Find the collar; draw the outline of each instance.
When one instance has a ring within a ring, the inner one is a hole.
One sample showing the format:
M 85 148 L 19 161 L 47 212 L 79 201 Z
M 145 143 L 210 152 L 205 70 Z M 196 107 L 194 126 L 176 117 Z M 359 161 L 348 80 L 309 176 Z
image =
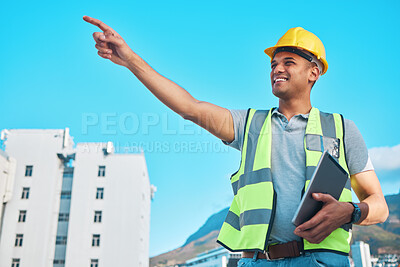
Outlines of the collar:
M 281 113 L 279 112 L 278 107 L 274 107 L 272 110 L 272 112 L 271 116 L 273 116 L 275 114 L 277 116 L 281 116 L 286 117 Z M 299 116 L 305 119 L 308 119 L 309 115 L 309 113 L 305 114 L 298 114 L 293 117 Z

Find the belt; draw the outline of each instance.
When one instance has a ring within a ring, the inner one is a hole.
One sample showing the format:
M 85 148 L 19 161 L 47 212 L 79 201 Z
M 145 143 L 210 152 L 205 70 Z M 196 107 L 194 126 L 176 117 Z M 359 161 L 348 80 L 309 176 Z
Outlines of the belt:
M 268 246 L 268 251 L 258 252 L 257 258 L 260 259 L 276 260 L 277 259 L 288 258 L 297 257 L 301 255 L 304 250 L 303 247 L 303 242 L 297 241 L 292 241 L 287 243 L 272 245 Z M 242 257 L 245 258 L 253 258 L 256 251 L 252 252 L 247 251 L 242 253 Z

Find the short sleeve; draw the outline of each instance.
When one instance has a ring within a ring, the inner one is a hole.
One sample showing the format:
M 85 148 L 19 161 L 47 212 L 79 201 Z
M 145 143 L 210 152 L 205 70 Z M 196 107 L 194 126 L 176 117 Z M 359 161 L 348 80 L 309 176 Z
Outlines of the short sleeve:
M 229 110 L 231 114 L 233 121 L 234 127 L 235 137 L 233 141 L 229 143 L 225 141 L 221 141 L 225 144 L 240 151 L 242 150 L 243 141 L 244 135 L 244 131 L 245 123 L 247 115 L 247 110 Z
M 345 119 L 344 121 L 345 135 L 345 149 L 346 159 L 350 174 L 351 175 L 370 170 L 375 170 L 369 157 L 368 150 L 363 138 L 360 132 L 356 126 L 353 121 Z

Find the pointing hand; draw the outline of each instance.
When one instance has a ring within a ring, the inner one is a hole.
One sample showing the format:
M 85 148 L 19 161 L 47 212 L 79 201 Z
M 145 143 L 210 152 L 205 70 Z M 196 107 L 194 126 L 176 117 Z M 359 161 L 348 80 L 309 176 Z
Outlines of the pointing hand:
M 109 59 L 116 64 L 128 67 L 129 60 L 134 54 L 134 53 L 119 34 L 114 30 L 110 27 L 98 19 L 92 18 L 88 16 L 84 16 L 83 20 L 98 27 L 103 32 L 96 32 L 92 35 L 96 43 L 95 47 L 98 49 L 98 55 L 106 59 Z

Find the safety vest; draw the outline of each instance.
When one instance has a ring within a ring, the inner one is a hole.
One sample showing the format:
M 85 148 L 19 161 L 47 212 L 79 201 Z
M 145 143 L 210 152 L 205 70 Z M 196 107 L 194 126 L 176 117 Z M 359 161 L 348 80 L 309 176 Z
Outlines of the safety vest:
M 272 142 L 271 111 L 249 109 L 246 120 L 244 140 L 241 155 L 241 162 L 239 170 L 231 176 L 231 180 L 234 196 L 230 209 L 220 231 L 217 242 L 231 251 L 266 251 L 276 209 L 276 195 L 272 181 L 271 166 L 271 147 Z M 306 167 L 304 191 L 307 187 L 323 151 L 327 150 L 349 174 L 345 158 L 343 117 L 339 114 L 330 114 L 321 112 L 316 108 L 312 108 L 309 115 L 304 138 L 304 147 L 306 154 Z M 303 238 L 304 250 L 309 251 L 329 251 L 346 254 L 350 251 L 351 229 L 351 224 L 347 224 L 335 230 L 319 244 L 312 244 Z M 352 202 L 350 178 L 349 178 L 338 201 L 347 202 Z

